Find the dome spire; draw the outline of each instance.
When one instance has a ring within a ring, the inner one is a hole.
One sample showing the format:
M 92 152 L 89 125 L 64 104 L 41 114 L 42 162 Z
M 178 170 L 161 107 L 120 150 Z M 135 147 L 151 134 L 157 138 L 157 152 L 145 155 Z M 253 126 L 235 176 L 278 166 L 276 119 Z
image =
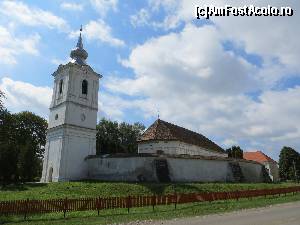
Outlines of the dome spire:
M 74 63 L 81 65 L 86 65 L 86 60 L 88 56 L 88 53 L 84 50 L 83 46 L 82 37 L 82 26 L 81 24 L 80 33 L 76 47 L 76 48 L 71 51 L 70 57 L 72 58 L 71 62 Z
M 79 35 L 78 41 L 76 47 L 80 49 L 83 49 L 82 36 L 81 37 L 82 33 L 82 26 L 81 24 L 80 33 L 80 37 Z

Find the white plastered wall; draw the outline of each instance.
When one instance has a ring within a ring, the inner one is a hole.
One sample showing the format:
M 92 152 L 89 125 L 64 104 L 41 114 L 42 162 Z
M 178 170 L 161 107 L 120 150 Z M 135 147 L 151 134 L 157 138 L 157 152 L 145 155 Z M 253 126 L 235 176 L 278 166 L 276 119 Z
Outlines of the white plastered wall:
M 66 126 L 53 131 L 49 131 L 47 137 L 47 142 L 45 152 L 42 178 L 41 181 L 44 182 L 51 182 L 75 180 L 86 179 L 88 176 L 87 165 L 86 167 L 85 158 L 89 155 L 94 155 L 96 150 L 96 130 L 87 129 L 71 126 Z M 49 179 L 49 174 L 53 168 L 52 180 Z
M 61 65 L 54 74 L 54 84 L 52 100 L 50 107 L 49 123 L 47 135 L 47 142 L 44 156 L 43 169 L 41 182 L 77 180 L 87 178 L 87 168 L 84 160 L 88 155 L 92 155 L 96 153 L 96 129 L 98 105 L 98 98 L 99 80 L 100 76 L 93 71 L 89 66 L 82 66 L 69 63 L 66 65 Z M 82 94 L 82 80 L 88 81 L 88 89 L 87 94 Z M 63 81 L 62 92 L 58 92 L 61 79 Z
M 142 142 L 138 143 L 138 152 L 141 153 L 157 153 L 157 151 L 162 151 L 166 154 L 171 154 L 178 155 L 182 154 L 193 155 L 212 156 L 225 157 L 229 157 L 224 153 L 220 153 L 208 150 L 195 145 L 189 144 L 183 142 L 177 141 L 150 141 L 148 142 Z
M 273 162 L 266 162 L 264 163 L 266 170 L 267 168 L 267 170 L 272 181 L 275 182 L 279 181 L 279 169 L 277 163 Z

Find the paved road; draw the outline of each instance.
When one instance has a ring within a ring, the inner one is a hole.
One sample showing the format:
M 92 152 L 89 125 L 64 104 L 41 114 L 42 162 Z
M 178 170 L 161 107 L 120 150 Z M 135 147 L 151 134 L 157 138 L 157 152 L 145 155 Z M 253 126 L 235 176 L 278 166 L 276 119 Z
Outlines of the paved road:
M 243 210 L 229 213 L 213 215 L 203 216 L 188 218 L 183 218 L 166 221 L 155 221 L 133 222 L 127 225 L 189 225 L 300 225 L 300 202 L 295 202 L 293 203 L 289 203 L 277 205 L 272 206 L 264 208 L 252 209 Z

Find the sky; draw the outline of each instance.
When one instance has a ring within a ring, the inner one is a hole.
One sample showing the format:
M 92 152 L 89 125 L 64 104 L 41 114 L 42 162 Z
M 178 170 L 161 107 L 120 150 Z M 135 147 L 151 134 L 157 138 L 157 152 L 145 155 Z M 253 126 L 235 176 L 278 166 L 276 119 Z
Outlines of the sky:
M 191 0 L 141 0 L 137 1 L 103 0 L 27 0 L 19 1 L 0 0 L 0 89 L 6 94 L 5 105 L 12 113 L 29 110 L 47 119 L 52 92 L 53 80 L 52 73 L 56 71 L 58 64 L 68 64 L 70 51 L 75 47 L 81 23 L 83 27 L 83 37 L 84 47 L 89 55 L 87 62 L 95 71 L 103 76 L 100 82 L 98 119 L 104 118 L 131 123 L 140 121 L 147 126 L 151 125 L 159 115 L 161 119 L 176 124 L 203 134 L 224 148 L 237 144 L 245 151 L 261 150 L 278 161 L 279 150 L 284 146 L 290 146 L 300 151 L 300 22 L 300 2 L 293 0 L 246 0 L 242 1 L 236 0 L 195 1 Z M 212 17 L 208 20 L 203 19 L 197 20 L 195 16 L 195 5 L 213 5 L 217 6 L 252 4 L 256 6 L 291 6 L 295 14 L 291 17 Z

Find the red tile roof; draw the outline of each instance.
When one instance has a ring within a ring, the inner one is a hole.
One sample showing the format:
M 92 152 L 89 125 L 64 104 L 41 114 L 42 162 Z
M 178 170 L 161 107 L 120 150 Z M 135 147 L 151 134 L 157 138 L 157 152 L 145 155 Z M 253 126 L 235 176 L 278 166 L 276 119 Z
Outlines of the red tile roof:
M 209 150 L 221 153 L 225 153 L 225 151 L 219 146 L 204 136 L 198 133 L 189 130 L 184 128 L 167 122 L 162 120 L 158 119 L 148 128 L 138 140 L 138 142 L 142 142 L 154 140 L 175 140 L 190 144 L 199 146 L 208 150 Z
M 261 151 L 257 151 L 255 152 L 244 152 L 243 154 L 243 158 L 247 160 L 250 160 L 262 163 L 267 162 L 275 162 L 275 163 L 277 162 L 262 152 Z

